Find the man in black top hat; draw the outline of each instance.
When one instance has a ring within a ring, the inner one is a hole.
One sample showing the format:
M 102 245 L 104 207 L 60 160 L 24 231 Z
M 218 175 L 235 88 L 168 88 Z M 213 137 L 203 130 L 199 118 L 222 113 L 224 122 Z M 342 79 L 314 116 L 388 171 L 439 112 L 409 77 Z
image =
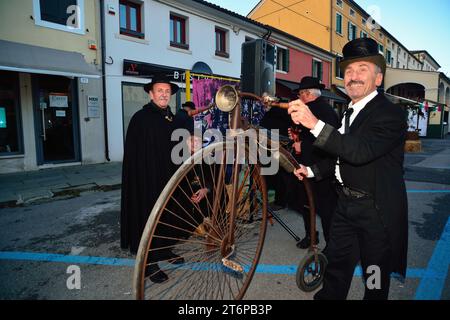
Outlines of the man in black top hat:
M 317 137 L 314 145 L 338 157 L 338 164 L 335 171 L 338 183 L 338 202 L 331 226 L 327 257 L 329 262 L 324 277 L 323 288 L 315 295 L 315 299 L 346 299 L 356 264 L 360 259 L 365 285 L 364 299 L 388 299 L 391 272 L 395 272 L 406 277 L 408 227 L 407 202 L 403 171 L 404 149 L 407 126 L 405 112 L 401 107 L 394 105 L 381 93 L 376 90 L 382 83 L 386 66 L 384 57 L 378 53 L 378 43 L 371 38 L 360 38 L 347 43 L 343 49 L 344 58 L 339 65 L 344 73 L 345 88 L 352 101 L 339 131 L 317 119 L 306 106 L 299 100 L 292 102 L 289 110 L 293 121 L 311 129 L 311 133 Z M 296 174 L 307 174 L 306 168 L 301 168 Z M 315 173 L 321 174 L 321 168 L 312 168 Z
M 323 234 L 327 244 L 329 240 L 329 232 L 332 215 L 334 211 L 336 202 L 336 194 L 334 190 L 334 181 L 332 171 L 335 166 L 336 158 L 319 148 L 314 146 L 315 137 L 311 134 L 309 129 L 300 125 L 295 131 L 300 131 L 298 137 L 300 141 L 293 143 L 300 145 L 297 148 L 300 154 L 296 157 L 299 163 L 307 167 L 318 166 L 327 166 L 326 175 L 317 175 L 310 178 L 310 183 L 314 196 L 317 213 L 321 218 Z M 338 122 L 338 116 L 331 106 L 321 97 L 321 92 L 325 87 L 318 78 L 306 76 L 301 79 L 297 90 L 298 98 L 309 107 L 316 118 L 336 128 L 339 127 Z M 304 206 L 308 204 L 306 193 L 303 184 L 296 181 L 291 191 L 291 195 L 293 208 L 299 211 L 303 216 L 306 235 L 302 240 L 297 243 L 298 247 L 304 249 L 308 248 L 311 240 L 310 235 L 310 219 L 309 210 Z M 295 139 L 294 130 L 290 130 L 291 136 Z M 317 244 L 319 241 L 318 232 L 316 234 Z
M 174 116 L 169 108 L 170 97 L 178 91 L 178 86 L 170 82 L 169 78 L 164 75 L 156 75 L 151 82 L 145 85 L 144 89 L 149 95 L 151 101 L 133 115 L 126 134 L 122 172 L 121 225 L 121 247 L 136 253 L 139 246 L 140 239 L 150 213 L 161 192 L 177 168 L 171 160 L 171 152 L 174 144 L 171 140 L 172 133 L 176 128 L 174 124 Z M 183 259 L 167 249 L 164 253 L 161 249 L 148 257 L 153 261 L 158 261 L 166 259 L 173 263 L 182 263 Z M 167 275 L 159 269 L 158 264 L 152 264 L 146 272 L 152 282 L 163 282 L 167 279 Z M 152 248 L 165 246 L 165 243 L 153 241 Z

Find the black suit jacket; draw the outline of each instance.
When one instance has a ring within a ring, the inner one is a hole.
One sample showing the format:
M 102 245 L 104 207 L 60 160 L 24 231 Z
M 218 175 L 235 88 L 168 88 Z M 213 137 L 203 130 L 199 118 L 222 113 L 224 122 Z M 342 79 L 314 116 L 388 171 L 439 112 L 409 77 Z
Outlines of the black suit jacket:
M 405 142 L 407 127 L 405 111 L 400 107 L 393 104 L 380 92 L 376 97 L 369 102 L 357 116 L 350 127 L 349 134 L 340 134 L 338 130 L 329 125 L 326 125 L 313 144 L 339 157 L 341 175 L 345 185 L 369 192 L 374 195 L 374 204 L 388 232 L 392 251 L 392 265 L 393 271 L 405 276 L 407 263 L 408 215 L 406 190 L 403 175 L 404 146 Z

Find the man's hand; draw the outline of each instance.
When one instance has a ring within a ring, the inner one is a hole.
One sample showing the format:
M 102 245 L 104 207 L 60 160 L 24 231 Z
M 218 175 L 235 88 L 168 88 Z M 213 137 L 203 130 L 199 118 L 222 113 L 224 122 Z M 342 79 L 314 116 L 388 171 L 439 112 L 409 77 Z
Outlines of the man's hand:
M 306 167 L 302 165 L 300 165 L 300 168 L 294 171 L 295 176 L 300 180 L 302 180 L 306 177 L 308 176 L 308 172 Z
M 301 141 L 299 141 L 294 143 L 293 142 L 293 147 L 295 151 L 296 154 L 301 154 Z
M 294 123 L 303 125 L 305 127 L 309 129 L 313 129 L 319 120 L 314 116 L 306 104 L 305 104 L 300 100 L 296 100 L 289 103 L 289 107 L 288 112 L 291 116 L 292 119 Z
M 205 198 L 209 190 L 206 188 L 202 188 L 193 194 L 191 198 L 192 201 L 197 204 L 198 203 L 203 199 Z

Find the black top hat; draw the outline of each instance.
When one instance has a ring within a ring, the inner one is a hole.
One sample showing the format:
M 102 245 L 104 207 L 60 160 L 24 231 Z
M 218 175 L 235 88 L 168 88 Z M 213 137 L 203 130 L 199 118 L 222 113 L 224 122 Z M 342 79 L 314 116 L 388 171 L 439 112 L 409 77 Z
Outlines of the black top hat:
M 321 83 L 319 79 L 314 77 L 306 76 L 302 78 L 299 84 L 299 86 L 296 90 L 296 91 L 308 89 L 318 89 L 323 90 L 325 87 L 325 85 Z
M 188 101 L 182 104 L 183 109 L 185 107 L 195 110 L 195 108 L 196 108 L 194 103 L 190 101 Z
M 382 73 L 384 74 L 386 69 L 386 61 L 383 55 L 379 53 L 378 43 L 374 40 L 370 38 L 359 38 L 349 42 L 344 46 L 343 50 L 343 54 L 344 58 L 340 62 L 340 69 L 344 72 L 347 66 L 353 62 L 362 61 L 368 61 L 373 63 L 378 66 L 382 69 Z
M 144 86 L 144 89 L 148 94 L 150 90 L 152 90 L 153 85 L 157 83 L 166 83 L 171 85 L 171 93 L 172 95 L 176 93 L 179 89 L 178 85 L 175 84 L 170 82 L 170 80 L 168 76 L 164 74 L 157 74 L 152 78 L 152 82 L 148 83 Z

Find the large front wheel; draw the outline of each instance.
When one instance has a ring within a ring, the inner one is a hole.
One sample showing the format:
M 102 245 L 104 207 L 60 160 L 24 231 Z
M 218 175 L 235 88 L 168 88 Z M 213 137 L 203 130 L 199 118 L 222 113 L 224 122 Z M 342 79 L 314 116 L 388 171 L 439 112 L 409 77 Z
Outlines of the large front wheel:
M 238 165 L 233 165 L 237 158 L 236 153 L 225 143 L 215 143 L 196 153 L 179 168 L 163 190 L 150 215 L 143 233 L 137 255 L 133 280 L 134 291 L 136 299 L 221 299 L 242 299 L 251 281 L 260 257 L 266 231 L 267 195 L 265 183 L 258 164 L 249 164 L 247 160 Z M 200 202 L 194 201 L 199 194 L 207 194 Z M 233 207 L 235 218 L 232 222 L 231 215 Z

